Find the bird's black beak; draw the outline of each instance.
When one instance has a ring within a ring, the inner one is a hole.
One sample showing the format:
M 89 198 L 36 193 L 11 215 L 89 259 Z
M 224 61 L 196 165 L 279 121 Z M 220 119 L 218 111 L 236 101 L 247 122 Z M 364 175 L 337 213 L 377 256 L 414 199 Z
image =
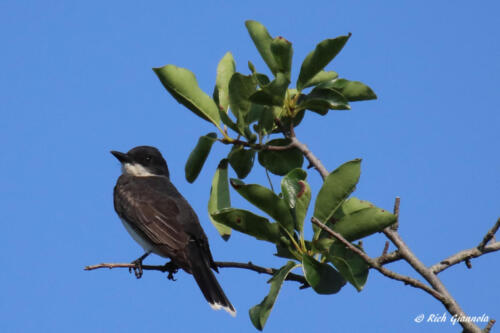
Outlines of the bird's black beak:
M 130 162 L 130 159 L 128 155 L 124 153 L 116 151 L 111 151 L 112 156 L 113 155 L 122 163 Z

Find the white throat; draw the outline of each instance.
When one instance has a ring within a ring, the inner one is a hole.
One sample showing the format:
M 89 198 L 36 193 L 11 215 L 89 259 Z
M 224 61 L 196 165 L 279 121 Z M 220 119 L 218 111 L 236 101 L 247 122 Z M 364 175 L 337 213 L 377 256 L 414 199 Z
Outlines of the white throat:
M 136 163 L 124 163 L 122 167 L 122 173 L 138 177 L 143 177 L 156 176 L 153 174 L 141 165 Z

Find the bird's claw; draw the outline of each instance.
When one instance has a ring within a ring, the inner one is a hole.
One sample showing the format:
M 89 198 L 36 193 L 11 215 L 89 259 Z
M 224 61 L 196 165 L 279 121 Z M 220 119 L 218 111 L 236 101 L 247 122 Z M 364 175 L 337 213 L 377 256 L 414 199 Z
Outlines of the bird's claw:
M 169 273 L 168 274 L 167 279 L 172 281 L 176 281 L 176 279 L 174 277 L 174 273 L 175 275 L 178 271 L 178 269 L 179 267 L 171 261 L 164 265 L 164 270 Z
M 143 274 L 143 269 L 142 264 L 143 260 L 152 252 L 148 251 L 150 252 L 147 252 L 143 255 L 130 263 L 134 265 L 134 267 L 129 267 L 129 273 L 131 273 L 133 268 L 133 270 L 135 275 L 137 279 L 140 279 L 141 278 Z
M 133 269 L 135 275 L 137 279 L 139 279 L 143 276 L 142 260 L 137 259 L 130 263 L 135 265 L 133 266 L 135 267 L 129 267 L 129 273 L 131 273 Z

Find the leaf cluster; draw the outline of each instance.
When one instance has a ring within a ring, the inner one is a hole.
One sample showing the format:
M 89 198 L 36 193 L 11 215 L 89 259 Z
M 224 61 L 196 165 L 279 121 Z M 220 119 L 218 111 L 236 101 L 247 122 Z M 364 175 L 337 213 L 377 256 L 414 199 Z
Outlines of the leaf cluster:
M 198 116 L 214 125 L 220 136 L 215 132 L 201 136 L 189 157 L 185 169 L 186 178 L 190 183 L 196 180 L 216 140 L 232 147 L 220 162 L 213 178 L 208 206 L 210 219 L 222 237 L 228 241 L 232 230 L 242 232 L 259 240 L 272 243 L 276 249 L 276 255 L 290 260 L 270 278 L 270 292 L 261 303 L 250 309 L 250 318 L 257 329 L 262 330 L 279 293 L 282 283 L 293 269 L 300 266 L 309 285 L 317 294 L 335 294 L 348 282 L 360 292 L 368 278 L 368 266 L 358 255 L 313 227 L 313 237 L 305 240 L 304 225 L 312 199 L 311 189 L 307 181 L 307 173 L 302 168 L 304 157 L 302 151 L 292 144 L 289 131 L 301 124 L 307 113 L 311 111 L 324 116 L 331 110 L 351 110 L 350 102 L 375 99 L 376 95 L 368 86 L 360 82 L 339 78 L 337 72 L 324 70 L 343 48 L 349 39 L 351 34 L 321 41 L 303 60 L 294 88 L 290 88 L 293 51 L 292 43 L 280 36 L 273 38 L 261 23 L 247 20 L 246 26 L 251 38 L 273 77 L 257 71 L 252 63 L 248 62 L 249 74 L 236 72 L 236 64 L 230 51 L 219 62 L 212 98 L 200 89 L 193 72 L 170 64 L 154 70 L 167 91 L 179 102 Z M 350 196 L 359 181 L 361 160 L 355 159 L 341 165 L 327 176 L 314 202 L 313 216 L 352 242 L 382 230 L 396 221 L 396 216 L 369 203 Z M 257 162 L 271 173 L 281 177 L 281 193 L 258 184 L 247 184 L 242 181 L 252 170 L 257 155 Z M 230 187 L 254 206 L 263 215 L 231 206 Z M 229 166 L 235 171 L 237 178 L 229 178 Z M 285 137 L 274 137 L 282 133 Z

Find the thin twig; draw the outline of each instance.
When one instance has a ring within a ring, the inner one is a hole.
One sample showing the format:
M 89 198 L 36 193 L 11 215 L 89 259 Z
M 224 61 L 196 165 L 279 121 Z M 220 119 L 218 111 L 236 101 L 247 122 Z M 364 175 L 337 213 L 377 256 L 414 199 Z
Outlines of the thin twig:
M 255 265 L 251 262 L 246 263 L 230 262 L 215 262 L 216 266 L 222 268 L 239 268 L 251 270 L 263 274 L 274 275 L 278 270 L 274 268 L 267 268 L 260 266 Z M 302 284 L 301 289 L 305 287 L 310 287 L 304 276 L 297 274 L 289 273 L 285 280 L 298 282 Z
M 402 259 L 402 258 L 399 252 L 397 250 L 389 253 L 384 254 L 379 257 L 378 257 L 373 260 L 376 260 L 380 265 L 384 265 L 390 263 L 395 262 Z
M 500 218 L 499 218 L 494 225 L 487 233 L 477 247 L 480 251 L 482 251 L 489 241 L 493 238 L 500 227 Z
M 500 242 L 497 241 L 491 244 L 486 245 L 481 252 L 477 247 L 461 251 L 449 257 L 430 267 L 431 271 L 435 274 L 437 274 L 452 266 L 467 260 L 481 256 L 488 253 L 494 252 L 500 250 Z
M 389 245 L 390 245 L 389 241 L 386 241 L 382 252 L 382 256 L 386 255 L 388 253 Z
M 279 270 L 272 268 L 268 268 L 256 265 L 251 262 L 246 263 L 232 262 L 215 262 L 216 266 L 222 268 L 237 268 L 250 270 L 262 274 L 272 275 Z M 132 263 L 100 263 L 102 264 L 92 265 L 84 267 L 84 270 L 88 271 L 97 269 L 106 268 L 110 269 L 115 268 L 133 268 L 137 266 Z M 298 274 L 290 273 L 287 276 L 286 280 L 290 281 L 294 281 L 298 282 L 302 284 L 301 289 L 309 287 L 309 285 L 304 276 Z M 164 272 L 168 270 L 165 265 L 142 265 L 142 270 L 150 270 Z
M 343 236 L 336 232 L 332 230 L 324 224 L 314 217 L 313 216 L 312 222 L 336 239 L 342 243 L 352 251 L 359 255 L 369 266 L 377 270 L 384 275 L 392 279 L 400 281 L 408 285 L 421 289 L 425 291 L 440 301 L 442 300 L 442 296 L 440 293 L 419 281 L 413 278 L 399 274 L 388 269 L 384 267 L 376 260 L 371 258 L 364 252 L 349 242 Z

